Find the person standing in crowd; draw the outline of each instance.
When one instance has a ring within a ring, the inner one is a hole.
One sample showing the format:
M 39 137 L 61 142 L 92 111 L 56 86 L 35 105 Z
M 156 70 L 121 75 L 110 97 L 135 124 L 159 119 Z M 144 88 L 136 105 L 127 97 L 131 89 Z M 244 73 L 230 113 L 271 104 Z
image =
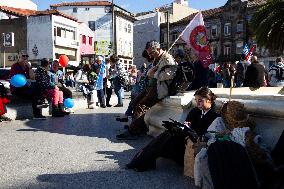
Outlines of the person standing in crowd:
M 284 86 L 284 61 L 282 57 L 277 57 L 276 60 L 275 64 L 272 65 L 269 69 L 269 75 L 270 79 L 269 85 L 275 87 Z
M 44 99 L 37 88 L 37 86 L 35 82 L 33 82 L 35 78 L 35 76 L 34 72 L 31 67 L 31 66 L 28 62 L 28 54 L 26 50 L 21 50 L 19 54 L 19 58 L 18 62 L 14 63 L 11 68 L 9 77 L 11 78 L 12 77 L 17 74 L 21 74 L 25 76 L 28 81 L 26 85 L 22 87 L 15 87 L 11 85 L 10 89 L 12 94 L 21 98 L 26 99 L 32 100 L 32 106 L 34 119 L 46 119 L 46 117 L 42 115 L 42 111 L 41 109 L 42 107 L 46 107 L 49 105 L 44 104 Z
M 72 93 L 69 89 L 64 86 L 64 76 L 65 78 L 63 71 L 59 70 L 59 62 L 56 60 L 55 59 L 52 63 L 51 69 L 49 73 L 49 74 L 51 78 L 51 82 L 53 82 L 59 89 L 59 90 L 63 92 L 64 99 L 68 98 L 72 98 Z
M 98 56 L 96 60 L 96 65 L 92 68 L 96 70 L 95 71 L 98 77 L 95 88 L 96 88 L 97 92 L 98 101 L 99 101 L 101 109 L 102 108 L 106 108 L 106 102 L 104 92 L 104 79 L 106 76 L 106 69 L 104 61 L 104 57 L 100 56 Z
M 114 88 L 114 91 L 118 99 L 118 103 L 113 107 L 123 107 L 123 101 L 124 83 L 127 79 L 127 75 L 123 65 L 119 62 L 119 58 L 115 55 L 112 55 L 110 58 L 110 63 L 112 68 L 112 72 L 110 77 L 112 80 Z
M 106 98 L 106 105 L 107 107 L 111 107 L 112 105 L 111 106 L 110 101 L 112 93 L 112 85 L 111 80 L 110 82 L 112 67 L 111 69 L 110 59 L 106 59 L 106 65 L 105 63 L 106 69 L 106 77 L 104 78 L 104 82 Z
M 259 64 L 258 59 L 257 61 L 257 56 L 253 56 L 251 59 L 251 65 L 248 66 L 245 74 L 244 85 L 244 87 L 251 87 L 256 88 L 263 87 L 265 83 L 265 70 L 263 65 Z
M 209 69 L 208 67 L 204 68 L 202 64 L 198 58 L 196 54 L 192 54 L 194 69 L 195 73 L 195 77 L 192 83 L 191 90 L 196 90 L 202 87 L 208 86 Z
M 230 82 L 231 75 L 230 68 L 230 64 L 229 62 L 225 62 L 223 65 L 222 74 L 223 87 L 225 88 L 229 88 L 231 85 L 231 80 Z
M 175 74 L 176 67 L 176 63 L 173 57 L 168 53 L 160 48 L 159 42 L 155 41 L 150 41 L 146 46 L 146 51 L 149 57 L 154 59 L 153 66 L 147 71 L 148 83 L 146 88 L 135 98 L 139 98 L 137 100 L 136 106 L 134 106 L 134 113 L 133 120 L 129 126 L 128 131 L 125 132 L 116 136 L 117 140 L 134 140 L 140 135 L 147 134 L 148 128 L 145 123 L 144 120 L 145 113 L 154 105 L 159 101 L 167 96 L 168 96 L 168 87 L 167 82 L 171 82 Z
M 236 70 L 235 79 L 236 87 L 242 87 L 243 85 L 244 80 L 245 76 L 244 66 L 242 62 L 238 61 L 236 65 Z

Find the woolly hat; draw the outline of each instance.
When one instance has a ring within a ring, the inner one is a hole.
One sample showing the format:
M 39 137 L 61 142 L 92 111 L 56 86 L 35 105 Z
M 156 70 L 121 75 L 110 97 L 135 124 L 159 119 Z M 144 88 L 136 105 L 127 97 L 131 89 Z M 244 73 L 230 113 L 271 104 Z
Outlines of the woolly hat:
M 255 127 L 255 123 L 250 119 L 249 115 L 246 110 L 243 104 L 237 101 L 228 101 L 230 102 L 226 102 L 222 107 L 221 111 L 221 115 L 228 129 L 232 130 L 235 128 L 249 127 L 253 131 Z

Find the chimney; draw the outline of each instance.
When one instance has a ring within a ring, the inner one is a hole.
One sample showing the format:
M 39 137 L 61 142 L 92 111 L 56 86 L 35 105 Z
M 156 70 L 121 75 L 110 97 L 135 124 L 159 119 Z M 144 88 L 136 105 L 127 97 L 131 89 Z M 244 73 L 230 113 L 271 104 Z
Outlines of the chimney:
M 188 1 L 186 0 L 174 0 L 174 3 L 180 4 L 186 6 L 188 6 Z

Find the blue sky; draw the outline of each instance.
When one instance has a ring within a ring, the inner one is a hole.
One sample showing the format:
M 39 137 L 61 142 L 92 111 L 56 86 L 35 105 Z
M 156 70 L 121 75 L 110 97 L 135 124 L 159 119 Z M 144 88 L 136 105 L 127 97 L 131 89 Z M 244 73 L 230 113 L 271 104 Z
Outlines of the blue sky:
M 129 11 L 134 13 L 153 10 L 156 6 L 157 7 L 173 2 L 173 0 L 114 0 L 114 3 L 124 8 Z M 219 7 L 220 6 L 224 5 L 227 1 L 228 0 L 189 0 L 189 3 L 190 7 L 197 9 L 202 10 Z M 63 2 L 78 2 L 82 1 L 84 2 L 89 0 L 31 0 L 38 5 L 38 10 L 43 10 L 48 9 L 50 4 L 55 4 Z

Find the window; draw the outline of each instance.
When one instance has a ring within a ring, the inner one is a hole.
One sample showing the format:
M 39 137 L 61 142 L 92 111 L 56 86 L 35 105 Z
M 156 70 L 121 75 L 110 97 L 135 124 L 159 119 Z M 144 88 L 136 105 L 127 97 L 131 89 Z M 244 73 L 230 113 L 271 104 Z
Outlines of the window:
M 86 44 L 86 36 L 84 34 L 82 37 L 82 44 Z
M 89 24 L 89 28 L 94 31 L 95 31 L 95 21 L 89 21 L 88 24 Z
M 124 24 L 124 29 L 127 34 L 127 29 L 128 31 L 127 27 L 127 23 Z
M 213 25 L 211 28 L 211 36 L 213 37 L 217 37 L 217 31 L 218 33 L 217 29 L 217 25 Z
M 76 7 L 73 8 L 73 13 L 77 13 L 78 8 Z
M 131 33 L 131 26 L 132 25 L 128 24 L 128 33 Z
M 85 8 L 85 11 L 89 11 L 91 9 L 89 8 Z
M 225 23 L 224 28 L 224 35 L 226 36 L 231 35 L 231 23 Z
M 58 27 L 57 28 L 57 36 L 61 37 L 62 35 L 62 28 Z
M 172 41 L 175 41 L 177 39 L 178 35 L 179 34 L 175 33 L 173 34 L 172 35 Z
M 236 42 L 236 54 L 242 54 L 243 48 L 243 41 L 240 41 Z
M 122 31 L 122 20 L 120 18 L 118 24 L 119 22 L 119 31 Z
M 56 33 L 57 29 L 58 28 L 54 27 L 54 36 L 56 36 L 56 35 L 57 31 Z
M 89 45 L 93 46 L 92 45 L 93 41 L 92 43 L 93 40 L 93 37 L 89 37 Z
M 231 49 L 230 45 L 226 45 L 225 47 L 224 45 L 224 56 L 229 57 L 231 53 Z
M 237 23 L 237 33 L 239 33 L 243 32 L 243 23 L 244 22 L 240 21 Z

